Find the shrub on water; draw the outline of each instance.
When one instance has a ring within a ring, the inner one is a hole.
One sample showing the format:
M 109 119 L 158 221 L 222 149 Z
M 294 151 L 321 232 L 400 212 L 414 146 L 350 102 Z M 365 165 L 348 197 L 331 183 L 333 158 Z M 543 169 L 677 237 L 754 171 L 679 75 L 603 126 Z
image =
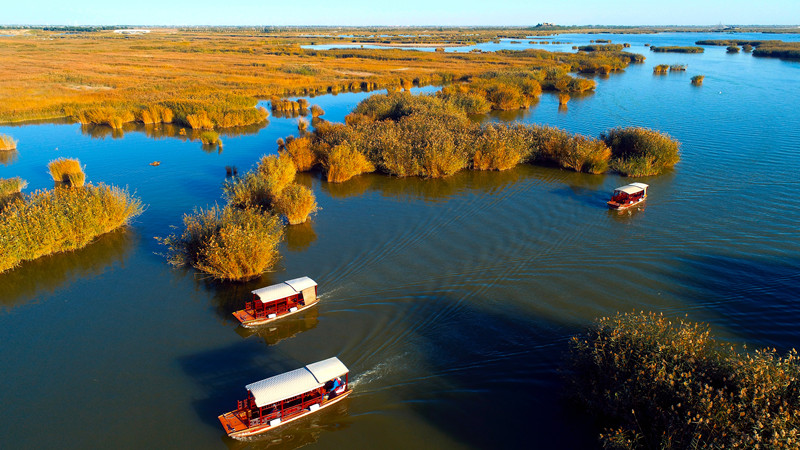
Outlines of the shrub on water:
M 568 393 L 597 416 L 606 429 L 599 437 L 605 448 L 627 449 L 748 448 L 797 448 L 800 425 L 800 359 L 795 349 L 782 357 L 773 349 L 739 352 L 729 345 L 718 342 L 711 336 L 708 325 L 693 323 L 685 319 L 672 321 L 653 313 L 630 313 L 600 319 L 586 334 L 572 338 L 566 372 Z
M 669 65 L 665 64 L 661 64 L 654 67 L 653 72 L 655 74 L 664 74 L 668 73 L 669 67 Z
M 333 147 L 321 147 L 321 153 L 320 157 L 325 171 L 327 180 L 332 183 L 338 183 L 346 181 L 355 176 L 365 173 L 369 173 L 375 171 L 375 167 L 367 158 L 367 157 L 348 142 L 346 141 Z
M 153 105 L 141 110 L 139 114 L 138 120 L 145 124 L 168 123 L 172 123 L 174 116 L 174 114 L 171 109 L 160 105 Z
M 217 279 L 226 280 L 247 280 L 258 276 L 272 268 L 279 258 L 277 247 L 283 236 L 283 227 L 279 218 L 252 208 L 243 209 L 227 206 L 223 208 L 215 207 L 206 210 L 198 209 L 192 214 L 185 215 L 183 220 L 185 228 L 181 235 L 172 235 L 160 240 L 169 250 L 168 259 L 174 265 L 189 265 Z
M 298 120 L 298 130 L 301 135 L 305 133 L 307 131 L 308 127 L 308 122 L 305 118 L 301 118 L 299 119 Z
M 271 155 L 262 157 L 256 170 L 259 176 L 264 179 L 267 192 L 272 198 L 277 198 L 284 188 L 293 182 L 296 174 L 296 168 L 291 156 L 286 152 L 277 156 Z
M 324 109 L 317 105 L 312 105 L 311 108 L 311 113 L 312 117 L 317 117 L 321 116 L 325 114 Z
M 106 233 L 126 224 L 132 218 L 140 214 L 143 210 L 140 201 L 131 197 L 126 190 L 100 184 L 96 186 L 90 184 L 85 186 L 68 189 L 57 188 L 49 191 L 38 191 L 28 196 L 12 200 L 0 212 L 0 273 L 15 267 L 24 261 L 31 260 L 50 254 L 78 249 L 87 245 L 100 235 Z
M 58 183 L 70 183 L 72 178 L 79 182 L 82 178 L 77 174 L 83 174 L 83 170 L 78 159 L 59 158 L 58 159 L 51 161 L 48 165 L 49 170 L 54 181 Z
M 4 134 L 0 134 L 0 151 L 11 151 L 16 149 L 18 141 L 14 140 L 13 138 L 9 136 Z
M 204 145 L 220 145 L 221 141 L 218 133 L 214 131 L 203 131 L 199 136 L 199 138 Z
M 274 201 L 274 211 L 279 214 L 285 217 L 289 224 L 294 225 L 300 224 L 306 222 L 311 214 L 318 210 L 316 199 L 311 189 L 296 183 L 293 183 L 283 190 L 279 197 Z
M 729 53 L 739 53 L 740 49 L 738 46 L 734 45 L 730 46 L 728 46 L 726 50 L 728 54 Z
M 601 134 L 601 138 L 612 150 L 612 168 L 626 176 L 643 176 L 656 175 L 673 166 L 679 161 L 679 143 L 668 135 L 657 131 L 639 127 L 630 127 L 626 128 L 616 128 Z
M 310 137 L 301 137 L 293 140 L 283 146 L 284 151 L 288 153 L 292 160 L 298 172 L 304 172 L 309 170 L 318 163 L 318 158 L 312 148 L 312 141 Z
M 745 44 L 742 46 L 742 50 L 745 52 L 752 52 L 753 48 L 753 46 L 749 44 Z
M 308 104 L 309 106 L 308 100 L 303 98 L 301 98 L 297 100 L 297 103 L 299 107 L 299 109 L 308 109 Z
M 693 76 L 691 79 L 691 83 L 695 85 L 702 85 L 704 80 L 704 75 L 696 75 L 698 76 Z

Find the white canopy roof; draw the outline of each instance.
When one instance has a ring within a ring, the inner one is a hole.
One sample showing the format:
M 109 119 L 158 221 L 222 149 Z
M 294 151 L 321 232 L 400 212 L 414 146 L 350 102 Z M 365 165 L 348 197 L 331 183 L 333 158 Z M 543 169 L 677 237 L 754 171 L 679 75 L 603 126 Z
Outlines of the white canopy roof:
M 349 372 L 337 357 L 333 357 L 322 361 L 308 365 L 303 368 L 298 369 L 278 375 L 247 385 L 246 389 L 250 391 L 254 397 L 257 406 L 261 407 L 293 397 L 323 386 L 328 381 Z
M 648 185 L 643 183 L 631 183 L 631 184 L 620 187 L 614 190 L 623 192 L 627 194 L 635 194 L 645 190 L 648 188 Z
M 302 277 L 252 291 L 252 294 L 258 296 L 262 303 L 266 303 L 294 295 L 298 294 L 304 289 L 316 286 L 318 284 L 308 277 Z

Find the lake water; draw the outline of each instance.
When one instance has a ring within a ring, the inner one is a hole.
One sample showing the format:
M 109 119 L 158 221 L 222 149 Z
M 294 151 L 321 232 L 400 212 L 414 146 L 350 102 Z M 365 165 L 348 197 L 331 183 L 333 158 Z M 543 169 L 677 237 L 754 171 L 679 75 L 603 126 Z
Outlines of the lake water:
M 704 54 L 654 54 L 637 45 L 648 61 L 598 81 L 596 93 L 573 99 L 560 110 L 555 95 L 545 94 L 530 110 L 483 118 L 549 124 L 593 136 L 614 126 L 642 125 L 665 131 L 682 142 L 682 160 L 671 173 L 639 180 L 651 185 L 650 198 L 638 211 L 608 212 L 605 203 L 611 190 L 632 180 L 613 175 L 589 175 L 525 165 L 502 173 L 463 172 L 444 180 L 399 179 L 369 174 L 342 184 L 328 184 L 317 175 L 301 174 L 298 180 L 313 188 L 322 209 L 310 224 L 289 228 L 277 271 L 245 284 L 213 283 L 193 271 L 168 267 L 153 236 L 166 236 L 187 211 L 219 202 L 226 165 L 248 170 L 262 154 L 276 152 L 275 139 L 296 132 L 297 118 L 270 118 L 270 124 L 225 136 L 221 152 L 170 131 L 132 127 L 122 134 L 71 124 L 0 125 L 0 131 L 19 140 L 19 152 L 0 155 L 0 177 L 23 176 L 32 190 L 52 187 L 45 164 L 56 157 L 79 157 L 90 181 L 127 186 L 149 206 L 130 228 L 107 235 L 83 250 L 42 258 L 0 276 L 0 349 L 4 448 L 166 448 L 296 448 L 313 442 L 320 448 L 505 448 L 525 442 L 541 448 L 593 448 L 597 432 L 588 419 L 565 404 L 558 371 L 570 336 L 584 329 L 595 317 L 640 309 L 711 322 L 714 333 L 731 340 L 785 351 L 798 345 L 800 270 L 800 162 L 800 63 L 726 53 L 724 47 L 707 47 Z M 227 440 L 216 418 L 245 394 L 244 385 L 336 354 L 350 368 L 355 392 L 342 404 L 252 443 Z M 231 314 L 258 287 L 305 275 L 319 282 L 322 300 L 313 311 L 254 333 L 242 331 Z M 350 93 L 309 99 L 326 109 L 326 119 L 340 121 L 368 93 Z M 695 34 L 625 35 L 619 42 L 679 45 L 708 37 Z M 653 65 L 686 63 L 687 72 L 654 77 Z M 577 45 L 607 35 L 558 36 Z M 705 74 L 704 86 L 691 86 L 690 77 Z M 766 37 L 797 41 L 799 35 Z

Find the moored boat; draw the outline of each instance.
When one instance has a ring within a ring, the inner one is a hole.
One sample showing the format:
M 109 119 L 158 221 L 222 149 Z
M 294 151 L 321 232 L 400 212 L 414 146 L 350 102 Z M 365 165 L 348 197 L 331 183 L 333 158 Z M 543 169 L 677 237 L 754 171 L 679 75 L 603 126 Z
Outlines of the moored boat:
M 349 370 L 338 358 L 332 357 L 283 374 L 278 375 L 247 385 L 248 396 L 244 400 L 238 401 L 236 410 L 217 416 L 229 437 L 236 439 L 246 439 L 271 430 L 332 405 L 347 397 L 353 390 L 349 387 L 348 376 Z
M 631 184 L 620 187 L 614 190 L 612 197 L 607 203 L 610 209 L 624 209 L 638 204 L 646 200 L 648 185 L 643 183 L 631 183 Z
M 259 326 L 304 310 L 312 306 L 318 302 L 317 291 L 317 283 L 308 277 L 302 277 L 252 291 L 253 297 L 252 301 L 246 302 L 244 310 L 236 310 L 233 314 L 242 325 L 247 328 Z

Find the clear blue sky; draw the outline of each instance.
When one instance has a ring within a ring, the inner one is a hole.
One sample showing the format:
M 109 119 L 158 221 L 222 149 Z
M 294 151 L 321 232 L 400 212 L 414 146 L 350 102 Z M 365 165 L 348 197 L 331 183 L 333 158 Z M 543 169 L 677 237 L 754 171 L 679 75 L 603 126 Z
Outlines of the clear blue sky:
M 563 25 L 703 25 L 728 24 L 791 25 L 800 23 L 800 0 L 768 0 L 761 2 L 734 0 L 671 0 L 650 1 L 620 0 L 394 0 L 341 0 L 337 1 L 307 0 L 230 0 L 226 1 L 144 0 L 126 1 L 70 0 L 18 0 L 6 2 L 0 10 L 0 24 L 133 25 L 423 25 L 534 25 L 540 22 L 551 22 Z

